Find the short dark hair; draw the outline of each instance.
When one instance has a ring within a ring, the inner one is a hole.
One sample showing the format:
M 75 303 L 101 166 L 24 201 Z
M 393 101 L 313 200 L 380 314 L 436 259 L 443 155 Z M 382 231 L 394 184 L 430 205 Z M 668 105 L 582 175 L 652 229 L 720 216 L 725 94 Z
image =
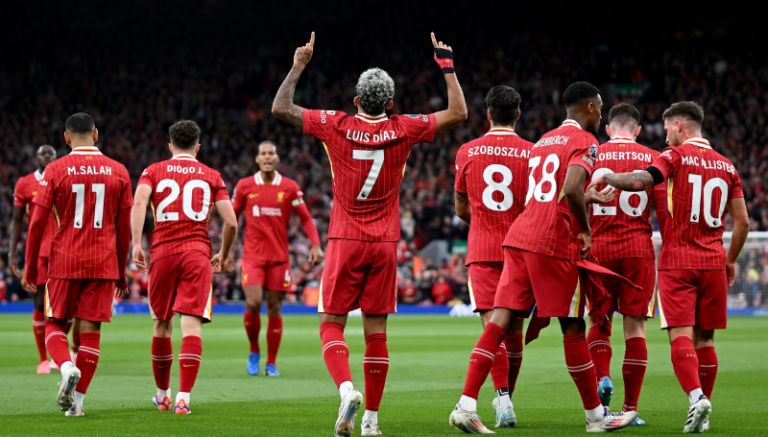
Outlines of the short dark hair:
M 95 123 L 93 118 L 88 114 L 79 112 L 68 117 L 65 123 L 65 130 L 72 134 L 88 134 L 94 131 L 95 127 Z
M 692 101 L 683 101 L 672 104 L 668 109 L 666 109 L 662 115 L 663 120 L 667 120 L 671 118 L 678 117 L 684 118 L 695 122 L 698 126 L 702 126 L 704 119 L 704 112 L 702 106 Z
M 640 114 L 636 107 L 630 104 L 624 103 L 619 103 L 611 108 L 608 115 L 608 124 L 614 123 L 614 122 L 621 126 L 626 126 L 631 123 L 634 123 L 637 127 L 640 123 Z
M 171 143 L 176 147 L 185 150 L 191 149 L 198 144 L 201 131 L 196 122 L 191 120 L 180 120 L 172 125 L 169 129 L 170 139 Z
M 519 109 L 521 101 L 521 96 L 514 88 L 504 85 L 497 85 L 490 89 L 485 99 L 485 102 L 491 114 L 491 118 L 495 124 L 504 125 L 512 125 L 517 119 L 519 113 Z
M 590 83 L 581 81 L 583 82 L 576 82 L 567 87 L 563 95 L 563 101 L 566 108 L 568 108 L 581 103 L 586 100 L 596 98 L 600 93 L 599 89 Z

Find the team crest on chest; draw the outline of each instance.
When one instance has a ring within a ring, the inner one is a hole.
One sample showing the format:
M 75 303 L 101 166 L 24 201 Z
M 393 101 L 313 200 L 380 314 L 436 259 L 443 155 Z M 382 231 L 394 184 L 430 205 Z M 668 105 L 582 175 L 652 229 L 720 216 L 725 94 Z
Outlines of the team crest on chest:
M 283 202 L 284 192 L 278 192 L 277 197 L 277 202 L 279 203 Z

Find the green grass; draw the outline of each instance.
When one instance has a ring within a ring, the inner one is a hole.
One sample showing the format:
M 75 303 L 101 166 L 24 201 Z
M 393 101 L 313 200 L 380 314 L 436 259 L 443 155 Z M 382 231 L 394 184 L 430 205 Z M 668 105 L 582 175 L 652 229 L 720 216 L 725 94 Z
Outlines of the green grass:
M 331 436 L 339 402 L 338 394 L 321 358 L 317 317 L 285 316 L 285 332 L 278 362 L 282 378 L 251 377 L 246 374 L 247 343 L 240 316 L 217 316 L 212 324 L 204 326 L 203 364 L 191 400 L 192 416 L 178 416 L 156 410 L 149 401 L 155 389 L 149 357 L 152 324 L 148 316 L 117 315 L 112 323 L 104 326 L 99 367 L 85 400 L 85 418 L 65 418 L 54 403 L 60 374 L 35 375 L 36 355 L 29 316 L 0 315 L 0 335 L 3 345 L 0 355 L 0 384 L 9 402 L 0 407 L 0 435 L 47 436 L 85 435 L 92 436 L 149 435 L 163 437 L 172 435 Z M 449 414 L 460 396 L 470 351 L 481 332 L 479 319 L 426 316 L 395 316 L 390 319 L 388 340 L 391 366 L 380 414 L 380 425 L 385 436 L 461 435 L 447 425 Z M 768 342 L 768 319 L 732 318 L 728 330 L 718 333 L 717 343 L 720 365 L 713 403 L 712 435 L 768 436 Z M 584 435 L 584 415 L 577 391 L 565 368 L 560 332 L 554 325 L 543 332 L 542 337 L 526 348 L 521 375 L 513 400 L 520 423 L 519 428 L 499 431 L 503 435 Z M 649 333 L 649 365 L 640 402 L 641 415 L 649 426 L 624 430 L 624 435 L 681 435 L 688 403 L 672 371 L 666 334 L 656 328 L 655 320 Z M 364 345 L 360 318 L 350 320 L 346 335 L 351 352 L 351 369 L 357 388 L 363 392 L 362 361 Z M 613 339 L 615 347 L 612 371 L 616 386 L 615 404 L 620 406 L 623 393 L 620 368 L 624 341 L 618 331 Z M 494 395 L 490 377 L 480 396 L 480 414 L 488 426 L 494 422 L 490 404 Z M 176 361 L 172 381 L 174 394 L 179 386 Z M 178 330 L 173 337 L 176 354 L 181 343 Z

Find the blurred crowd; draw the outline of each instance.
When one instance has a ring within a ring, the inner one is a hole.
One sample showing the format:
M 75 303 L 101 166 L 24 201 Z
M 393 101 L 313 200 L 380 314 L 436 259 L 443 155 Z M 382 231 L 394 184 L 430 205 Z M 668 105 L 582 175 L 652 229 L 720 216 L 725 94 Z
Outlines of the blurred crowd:
M 330 163 L 320 142 L 272 116 L 270 108 L 276 91 L 290 67 L 293 50 L 309 39 L 309 30 L 317 30 L 315 53 L 299 84 L 295 101 L 304 107 L 355 112 L 352 102 L 358 73 L 375 65 L 389 71 L 396 83 L 394 113 L 430 113 L 447 107 L 444 81 L 433 59 L 428 33 L 419 21 L 431 13 L 426 5 L 408 4 L 409 14 L 381 11 L 377 19 L 397 26 L 386 38 L 348 35 L 345 26 L 366 12 L 364 4 L 338 10 L 317 28 L 308 13 L 296 18 L 287 10 L 255 10 L 246 1 L 232 8 L 225 2 L 205 2 L 195 11 L 182 2 L 139 2 L 139 11 L 122 6 L 101 15 L 90 1 L 69 8 L 51 1 L 52 12 L 28 24 L 10 23 L 3 47 L 14 61 L 0 64 L 0 223 L 1 285 L 10 297 L 19 294 L 18 283 L 7 272 L 8 230 L 12 215 L 13 186 L 18 178 L 35 170 L 34 152 L 41 144 L 53 144 L 61 157 L 69 152 L 62 135 L 64 118 L 78 110 L 93 114 L 100 133 L 99 146 L 105 154 L 126 164 L 135 184 L 144 167 L 169 157 L 167 127 L 183 117 L 197 121 L 203 130 L 199 160 L 220 171 L 231 191 L 237 181 L 258 171 L 254 161 L 259 142 L 270 139 L 279 145 L 280 173 L 299 182 L 325 247 L 332 200 Z M 666 147 L 661 113 L 673 101 L 694 100 L 705 106 L 704 134 L 717 150 L 733 160 L 742 178 L 753 231 L 768 231 L 768 77 L 766 55 L 751 48 L 758 37 L 732 20 L 714 25 L 705 18 L 665 32 L 625 32 L 620 28 L 572 39 L 568 9 L 539 27 L 534 19 L 510 18 L 510 28 L 497 29 L 478 19 L 467 21 L 470 6 L 463 5 L 450 16 L 443 17 L 435 33 L 454 48 L 457 73 L 468 103 L 469 119 L 459 127 L 436 136 L 433 144 L 417 144 L 408 160 L 401 191 L 402 240 L 397 244 L 401 301 L 409 303 L 439 304 L 468 299 L 466 272 L 461 255 L 441 260 L 421 260 L 416 254 L 432 240 L 465 241 L 469 227 L 453 214 L 454 157 L 459 146 L 489 130 L 483 98 L 491 85 L 508 83 L 522 94 L 522 113 L 515 131 L 532 142 L 565 119 L 560 94 L 574 80 L 590 80 L 602 89 L 607 111 L 614 102 L 629 101 L 640 109 L 643 127 L 638 141 L 658 151 Z M 746 305 L 767 305 L 757 290 L 768 290 L 768 251 L 754 247 L 745 252 L 734 293 L 744 294 Z M 292 218 L 289 230 L 295 290 L 288 299 L 302 300 L 305 289 L 317 289 L 323 266 L 312 268 L 307 262 L 308 241 L 296 217 Z M 219 301 L 242 299 L 239 274 L 217 277 L 214 291 Z M 130 266 L 131 298 L 146 296 L 147 279 Z M 214 213 L 209 225 L 215 250 L 221 223 Z M 241 260 L 242 231 L 236 246 L 236 259 Z M 152 221 L 148 220 L 145 236 L 151 233 Z M 296 26 L 276 25 L 288 19 Z M 595 20 L 607 18 L 596 11 Z M 608 140 L 602 129 L 599 140 Z

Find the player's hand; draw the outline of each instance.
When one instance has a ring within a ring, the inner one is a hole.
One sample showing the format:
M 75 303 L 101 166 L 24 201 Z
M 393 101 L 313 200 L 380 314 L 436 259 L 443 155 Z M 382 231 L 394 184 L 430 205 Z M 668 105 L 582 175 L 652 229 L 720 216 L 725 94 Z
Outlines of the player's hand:
M 142 248 L 138 245 L 134 245 L 133 250 L 133 262 L 139 272 L 146 274 L 147 273 L 147 269 L 145 257 L 145 254 Z
M 23 271 L 19 270 L 18 265 L 18 259 L 14 256 L 10 254 L 9 255 L 9 262 L 11 270 L 11 271 L 15 277 L 16 276 L 18 279 L 22 279 Z
M 617 192 L 615 188 L 609 186 L 602 191 L 599 191 L 594 187 L 589 188 L 585 194 L 585 201 L 587 204 L 594 203 L 599 204 L 603 204 L 608 203 L 616 198 Z
M 114 297 L 119 299 L 127 295 L 128 294 L 128 290 L 127 285 L 124 289 L 119 286 L 118 285 L 115 289 Z
M 36 294 L 38 290 L 37 291 L 37 286 L 24 280 L 22 280 L 22 285 L 25 290 L 33 294 Z
M 441 41 L 437 42 L 434 32 L 432 32 L 431 35 L 432 42 L 435 49 L 436 48 L 445 49 L 452 52 L 452 48 Z
M 603 175 L 602 175 L 595 178 L 594 178 L 587 188 L 587 190 L 598 187 L 599 186 L 606 185 L 606 183 Z
M 577 235 L 577 238 L 583 242 L 583 245 L 581 249 L 581 258 L 586 259 L 588 254 L 591 247 L 591 233 L 588 231 L 583 231 Z
M 320 246 L 312 246 L 309 251 L 308 260 L 312 266 L 317 266 L 322 262 L 324 258 L 324 254 Z
M 225 264 L 224 265 L 224 270 L 227 272 L 231 272 L 235 270 L 235 262 L 234 257 L 231 253 L 230 255 L 226 260 Z
M 727 281 L 728 287 L 730 287 L 734 284 L 735 280 L 735 263 L 726 263 L 726 271 Z
M 302 69 L 306 67 L 312 56 L 313 52 L 313 48 L 315 40 L 315 34 L 316 33 L 312 32 L 310 41 L 302 47 L 297 48 L 294 57 L 294 68 L 298 68 Z
M 220 251 L 211 259 L 211 263 L 213 270 L 213 274 L 219 274 L 223 272 L 227 273 L 231 273 L 234 269 L 229 266 L 226 259 Z

